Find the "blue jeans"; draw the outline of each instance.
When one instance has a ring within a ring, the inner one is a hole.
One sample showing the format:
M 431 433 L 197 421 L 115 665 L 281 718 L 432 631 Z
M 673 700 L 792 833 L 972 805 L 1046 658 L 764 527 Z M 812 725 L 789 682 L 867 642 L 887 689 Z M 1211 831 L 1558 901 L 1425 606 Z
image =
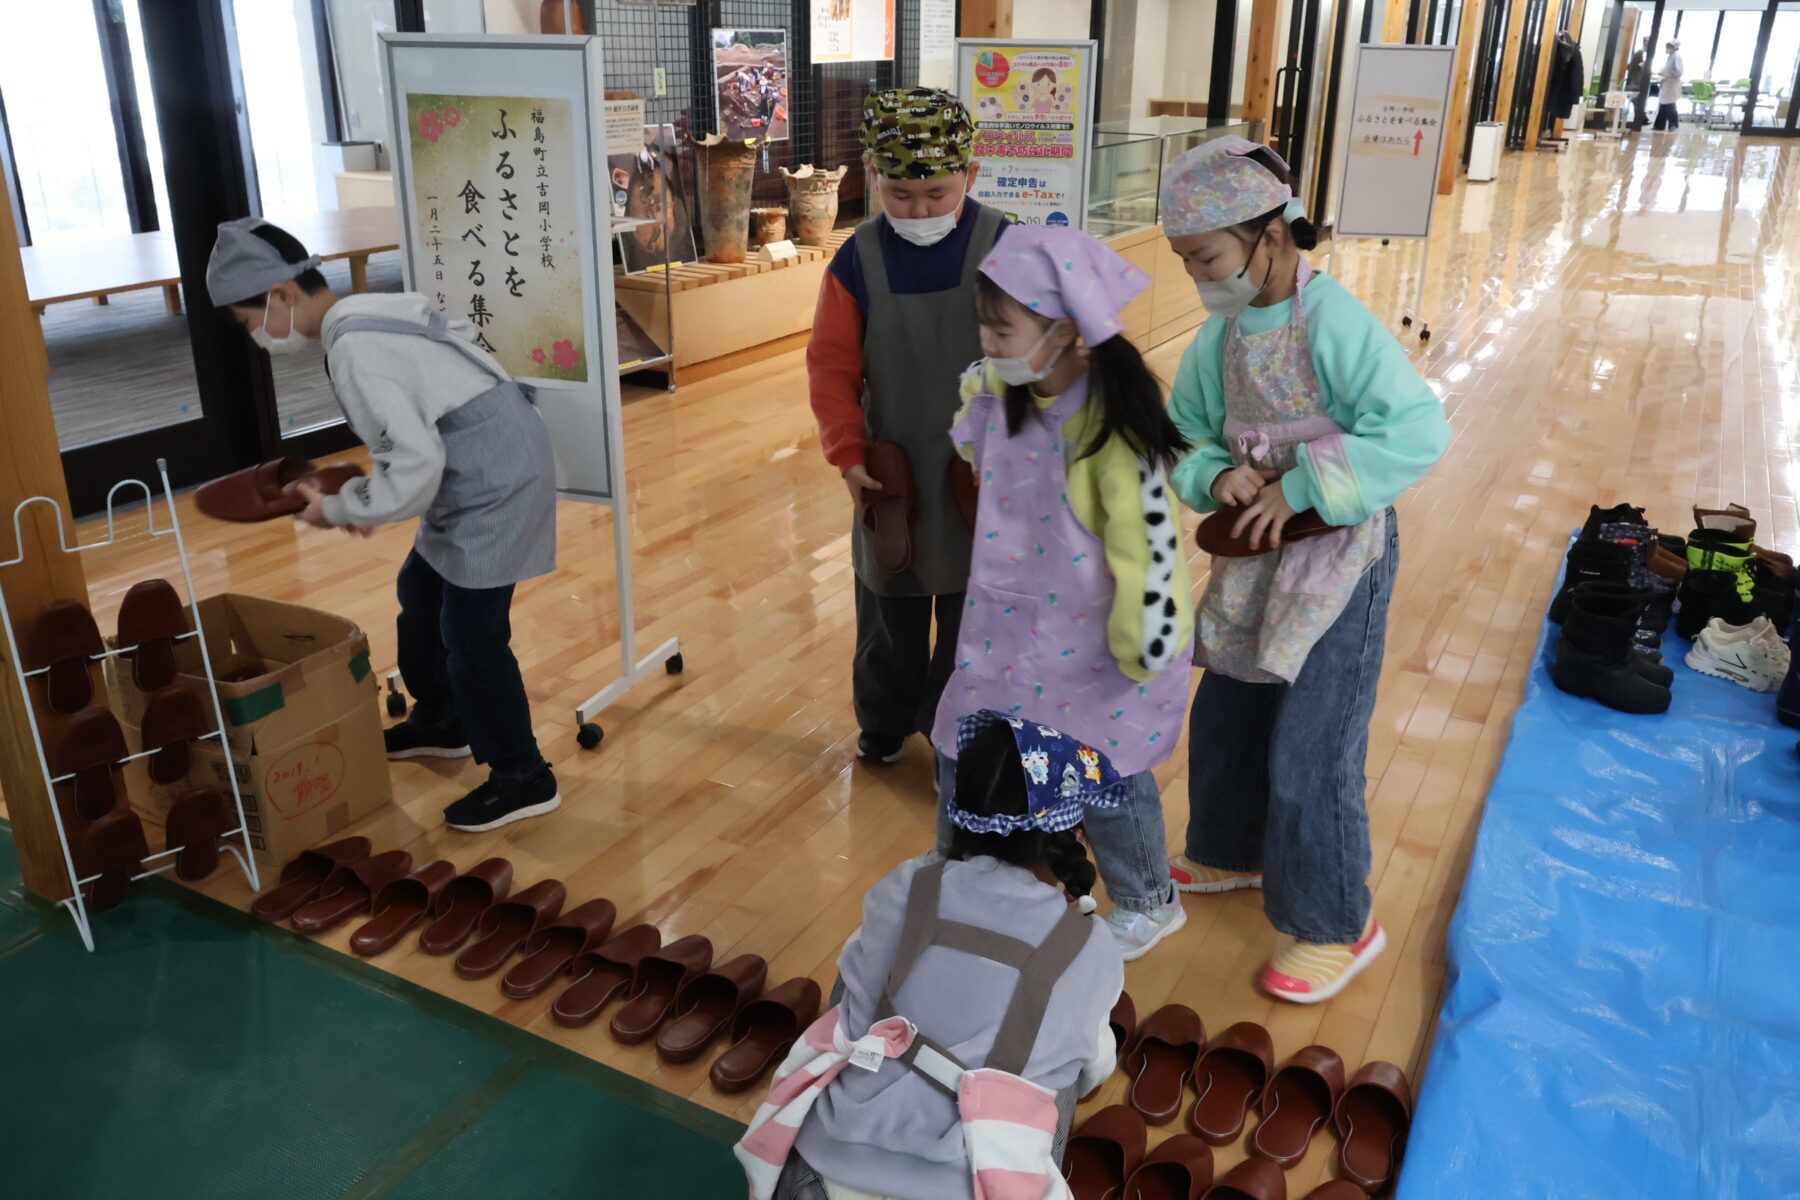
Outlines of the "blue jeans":
M 1248 683 L 1208 670 L 1200 681 L 1190 719 L 1190 813 L 1186 852 L 1193 861 L 1225 871 L 1264 871 L 1264 906 L 1271 923 L 1283 933 L 1314 943 L 1350 943 L 1361 935 L 1372 905 L 1367 882 L 1371 860 L 1365 792 L 1368 734 L 1383 657 L 1388 606 L 1399 558 L 1397 521 L 1389 511 L 1387 549 L 1360 579 L 1341 615 L 1312 650 L 1293 684 Z
M 1083 827 L 1109 898 L 1117 908 L 1138 912 L 1149 912 L 1175 902 L 1176 892 L 1170 875 L 1165 828 L 1159 788 L 1153 774 L 1148 771 L 1126 778 L 1131 789 L 1123 803 L 1113 808 L 1088 808 Z M 940 856 L 947 850 L 953 830 L 947 810 L 955 791 L 956 762 L 938 751 L 939 791 L 936 851 Z
M 510 648 L 510 609 L 514 587 L 467 589 L 450 584 L 415 551 L 410 553 L 397 578 L 400 609 L 397 619 L 398 665 L 406 686 L 416 703 L 408 723 L 457 744 L 469 743 L 478 762 L 489 765 L 496 780 L 512 783 L 528 779 L 546 764 L 535 741 L 528 699 L 517 660 Z

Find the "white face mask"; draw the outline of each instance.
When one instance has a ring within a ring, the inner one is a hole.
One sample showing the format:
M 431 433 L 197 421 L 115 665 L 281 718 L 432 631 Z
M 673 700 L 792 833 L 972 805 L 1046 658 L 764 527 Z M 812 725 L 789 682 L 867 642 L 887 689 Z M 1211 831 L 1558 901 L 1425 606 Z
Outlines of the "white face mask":
M 1034 369 L 1031 365 L 1031 360 L 1043 347 L 1055 331 L 1055 322 L 1044 333 L 1028 355 L 1015 358 L 990 358 L 989 361 L 1004 383 L 1013 386 L 1026 386 L 1043 380 L 1053 372 L 1065 348 L 1059 348 L 1042 369 Z
M 1259 233 L 1257 241 L 1250 246 L 1250 258 L 1241 271 L 1227 280 L 1216 282 L 1201 282 L 1196 285 L 1200 298 L 1208 313 L 1221 315 L 1229 319 L 1237 318 L 1267 287 L 1273 272 L 1272 261 L 1260 286 L 1248 276 L 1255 249 L 1262 237 Z
M 289 333 L 278 339 L 267 332 L 269 313 L 269 299 L 265 296 L 264 317 L 261 326 L 250 331 L 251 338 L 260 347 L 272 355 L 291 355 L 301 352 L 310 340 L 299 332 L 291 308 L 289 313 L 290 327 Z
M 917 246 L 928 247 L 941 241 L 956 229 L 967 190 L 952 211 L 944 216 L 921 218 L 895 218 L 890 214 L 888 218 L 896 233 L 905 240 Z

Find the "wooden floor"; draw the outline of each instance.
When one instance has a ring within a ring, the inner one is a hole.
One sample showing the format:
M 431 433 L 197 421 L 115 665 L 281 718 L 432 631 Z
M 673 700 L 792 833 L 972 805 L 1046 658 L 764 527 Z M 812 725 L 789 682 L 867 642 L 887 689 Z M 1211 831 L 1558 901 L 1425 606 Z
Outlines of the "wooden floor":
M 1404 552 L 1368 766 L 1377 911 L 1390 932 L 1390 951 L 1336 1001 L 1310 1009 L 1273 1003 L 1252 989 L 1252 972 L 1277 941 L 1252 894 L 1188 898 L 1188 928 L 1127 972 L 1140 1014 L 1174 999 L 1195 1007 L 1212 1030 L 1246 1018 L 1269 1025 L 1280 1056 L 1321 1040 L 1355 1066 L 1371 1057 L 1421 1066 L 1445 984 L 1445 935 L 1566 538 L 1591 503 L 1629 499 L 1681 533 L 1693 501 L 1748 503 L 1775 545 L 1796 547 L 1791 420 L 1800 389 L 1794 358 L 1796 146 L 1697 132 L 1575 143 L 1565 155 L 1509 156 L 1497 183 L 1464 186 L 1439 208 L 1423 308 L 1434 338 L 1416 357 L 1447 406 L 1458 436 L 1444 462 L 1400 504 Z M 401 807 L 365 828 L 376 844 L 468 865 L 490 853 L 510 856 L 522 883 L 558 876 L 574 901 L 602 895 L 671 936 L 704 932 L 722 956 L 749 951 L 769 957 L 772 981 L 805 972 L 827 984 L 867 886 L 931 841 L 933 798 L 925 746 L 885 773 L 855 766 L 848 689 L 853 620 L 845 496 L 819 455 L 798 353 L 684 387 L 678 395 L 637 394 L 625 412 L 643 642 L 681 637 L 688 674 L 647 684 L 609 714 L 601 751 L 577 751 L 571 709 L 616 671 L 617 620 L 607 513 L 571 504 L 560 509 L 561 573 L 522 587 L 514 627 L 544 746 L 559 771 L 567 804 L 557 815 L 477 837 L 444 832 L 438 810 L 478 780 L 476 769 L 394 768 Z M 410 533 L 394 528 L 363 544 L 332 534 L 215 526 L 187 513 L 200 589 L 248 589 L 345 613 L 371 631 L 378 667 L 393 661 L 391 580 Z M 747 1118 L 757 1101 L 714 1095 L 702 1064 L 670 1069 L 649 1050 L 617 1047 L 601 1026 L 571 1033 L 548 1022 L 548 999 L 509 1003 L 493 984 L 457 981 L 448 962 L 401 950 L 380 961 L 390 970 L 726 1113 Z M 1417 278 L 1418 246 L 1357 241 L 1338 251 L 1333 268 L 1397 330 Z M 150 566 L 124 553 L 90 568 L 97 608 L 106 611 Z M 1171 839 L 1179 840 L 1187 807 L 1183 752 L 1162 773 Z M 1296 1197 L 1326 1170 L 1324 1140 L 1289 1181 Z M 249 900 L 236 876 L 222 872 L 209 890 L 235 904 Z M 1171 343 L 1152 357 L 1169 374 L 1182 346 Z

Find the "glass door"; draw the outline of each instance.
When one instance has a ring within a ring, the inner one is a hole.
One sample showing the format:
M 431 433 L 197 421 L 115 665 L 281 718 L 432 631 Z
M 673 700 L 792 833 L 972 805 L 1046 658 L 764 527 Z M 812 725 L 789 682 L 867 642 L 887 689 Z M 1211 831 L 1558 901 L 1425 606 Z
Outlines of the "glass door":
M 1750 77 L 1745 92 L 1742 131 L 1747 134 L 1765 136 L 1795 136 L 1797 112 L 1794 100 L 1800 84 L 1800 4 L 1790 0 L 1777 0 L 1765 11 L 1760 40 L 1753 58 Z

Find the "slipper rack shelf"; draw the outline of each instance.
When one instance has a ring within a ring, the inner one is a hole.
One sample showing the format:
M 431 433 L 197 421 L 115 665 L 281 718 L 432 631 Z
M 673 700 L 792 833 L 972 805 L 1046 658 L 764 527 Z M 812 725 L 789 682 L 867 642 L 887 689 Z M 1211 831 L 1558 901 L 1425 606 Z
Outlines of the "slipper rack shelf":
M 79 555 L 121 542 L 115 503 L 133 503 L 135 490 L 143 492 L 146 530 L 126 538 L 171 538 L 194 628 L 174 640 L 197 639 L 213 713 L 212 729 L 197 740 L 217 740 L 228 760 L 230 753 L 222 707 L 219 701 L 187 553 L 164 459 L 157 460 L 165 524 L 158 525 L 158 497 L 148 484 L 136 479 L 117 482 L 107 495 L 105 539 L 70 545 L 70 527 L 58 502 L 45 496 L 32 496 L 16 506 L 13 515 L 13 557 L 0 562 L 0 568 L 18 565 L 26 558 L 21 516 L 31 504 L 45 504 L 54 511 L 60 552 Z M 78 876 L 55 787 L 73 780 L 74 775 L 52 775 L 35 704 L 31 701 L 30 678 L 48 673 L 50 668 L 27 671 L 22 664 L 4 586 L 0 584 L 0 628 L 4 628 L 8 655 L 28 714 L 39 768 L 42 774 L 72 894 L 57 903 L 69 911 L 87 950 L 95 950 L 91 921 L 83 891 L 101 876 Z M 216 836 L 242 869 L 253 892 L 260 889 L 260 883 L 235 770 L 228 773 L 236 826 Z M 132 879 L 133 883 L 170 870 L 183 847 L 171 846 L 147 856 Z M 131 654 L 137 646 L 121 646 L 94 657 L 91 662 Z M 155 750 L 130 755 L 121 762 L 150 757 Z

